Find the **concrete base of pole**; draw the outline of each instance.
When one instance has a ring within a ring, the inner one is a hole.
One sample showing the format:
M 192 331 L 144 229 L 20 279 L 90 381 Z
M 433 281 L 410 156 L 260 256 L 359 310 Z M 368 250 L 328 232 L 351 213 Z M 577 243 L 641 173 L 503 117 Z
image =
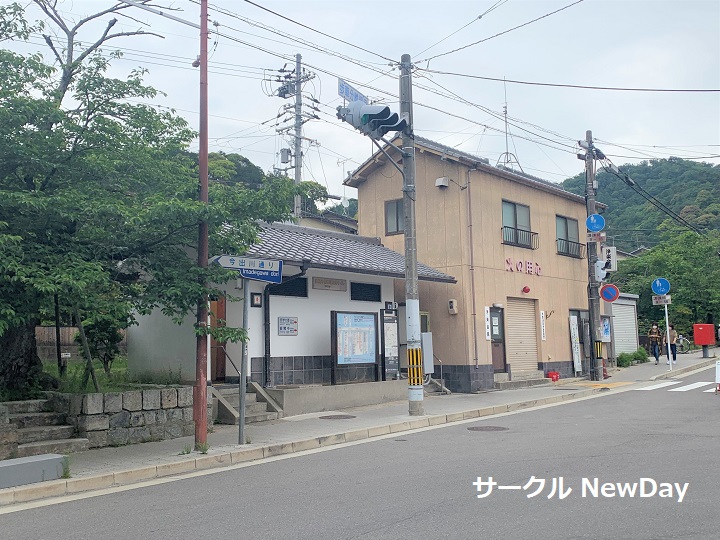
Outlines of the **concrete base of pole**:
M 408 395 L 409 411 L 409 415 L 414 416 L 420 416 L 424 415 L 424 408 L 423 403 L 424 391 L 422 386 L 408 386 Z
M 409 416 L 424 416 L 424 407 L 422 401 L 409 401 Z

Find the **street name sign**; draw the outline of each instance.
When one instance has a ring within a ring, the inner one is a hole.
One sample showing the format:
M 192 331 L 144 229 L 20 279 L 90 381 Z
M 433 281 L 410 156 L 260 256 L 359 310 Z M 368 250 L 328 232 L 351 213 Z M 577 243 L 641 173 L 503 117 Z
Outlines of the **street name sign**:
M 209 262 L 220 265 L 224 268 L 237 270 L 242 278 L 259 281 L 278 284 L 282 282 L 282 261 L 276 260 L 259 259 L 229 255 L 214 256 Z
M 338 79 L 338 95 L 346 100 L 351 103 L 356 101 L 360 101 L 366 104 L 370 104 L 368 98 L 362 94 L 349 84 L 342 79 Z

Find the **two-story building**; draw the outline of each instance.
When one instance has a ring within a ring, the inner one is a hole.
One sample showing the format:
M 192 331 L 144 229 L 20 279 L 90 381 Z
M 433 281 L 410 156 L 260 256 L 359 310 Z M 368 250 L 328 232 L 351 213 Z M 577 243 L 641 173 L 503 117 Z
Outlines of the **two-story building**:
M 457 283 L 420 283 L 420 305 L 423 325 L 433 333 L 435 364 L 442 364 L 446 386 L 456 391 L 472 391 L 493 387 L 495 381 L 540 377 L 540 372 L 557 371 L 568 377 L 580 370 L 583 319 L 587 318 L 586 211 L 584 198 L 538 178 L 492 166 L 484 159 L 416 136 L 416 214 L 418 259 L 457 279 Z M 381 152 L 375 153 L 344 182 L 358 190 L 360 235 L 382 238 L 383 244 L 397 252 L 404 252 L 402 176 Z M 404 299 L 403 282 L 396 282 L 395 298 Z M 399 164 L 402 159 L 398 151 L 388 146 L 388 153 Z M 579 333 L 572 328 L 572 318 L 578 322 Z

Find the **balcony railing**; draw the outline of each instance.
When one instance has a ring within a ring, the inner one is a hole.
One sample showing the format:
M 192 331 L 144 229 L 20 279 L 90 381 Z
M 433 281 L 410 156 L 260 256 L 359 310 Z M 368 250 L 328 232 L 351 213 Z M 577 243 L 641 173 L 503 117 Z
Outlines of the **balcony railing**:
M 557 239 L 557 251 L 559 255 L 561 255 L 575 258 L 584 259 L 586 251 L 586 245 L 576 242 L 564 239 Z
M 506 226 L 502 227 L 503 244 L 511 245 L 531 249 L 538 249 L 539 245 L 539 238 L 537 233 L 526 230 L 518 229 Z

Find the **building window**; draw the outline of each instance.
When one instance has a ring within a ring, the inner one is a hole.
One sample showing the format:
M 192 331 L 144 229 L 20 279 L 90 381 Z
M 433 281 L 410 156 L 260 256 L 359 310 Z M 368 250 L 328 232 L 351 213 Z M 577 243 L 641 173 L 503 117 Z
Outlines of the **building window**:
M 502 223 L 503 243 L 511 245 L 533 249 L 537 249 L 539 245 L 537 233 L 531 232 L 530 225 L 530 210 L 528 206 L 523 205 L 507 201 L 502 201 Z
M 378 284 L 358 283 L 350 282 L 350 296 L 351 300 L 374 302 L 381 302 L 381 286 Z
M 577 220 L 558 215 L 556 218 L 556 226 L 557 250 L 558 254 L 576 258 L 585 258 L 585 245 L 579 242 L 579 232 Z
M 385 213 L 386 235 L 397 234 L 402 234 L 404 231 L 403 199 L 398 199 L 385 202 Z
M 301 277 L 303 278 L 297 278 L 290 281 L 269 287 L 269 295 L 280 296 L 300 297 L 307 298 L 308 296 L 307 278 Z

